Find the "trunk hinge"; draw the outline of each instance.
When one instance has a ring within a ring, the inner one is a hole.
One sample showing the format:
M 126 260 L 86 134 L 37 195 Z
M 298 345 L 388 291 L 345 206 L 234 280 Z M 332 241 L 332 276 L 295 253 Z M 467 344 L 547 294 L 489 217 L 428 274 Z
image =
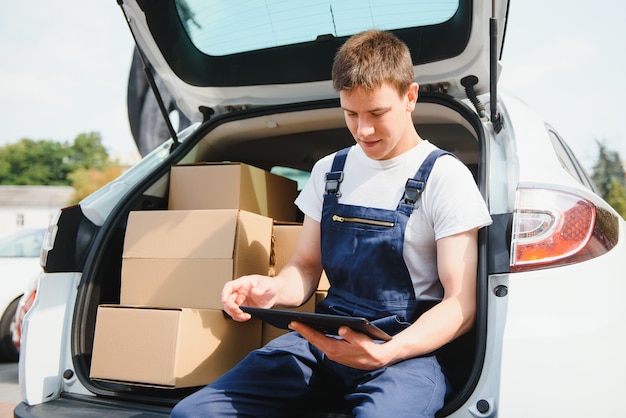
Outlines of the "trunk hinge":
M 501 116 L 497 111 L 497 82 L 498 76 L 497 72 L 498 58 L 498 21 L 496 17 L 496 1 L 492 0 L 492 16 L 490 19 L 490 97 L 490 117 L 494 129 L 497 134 L 502 128 L 502 120 Z
M 180 144 L 180 142 L 169 118 L 169 115 L 155 81 L 152 68 L 143 52 L 131 27 L 129 19 L 123 7 L 123 0 L 116 0 L 121 9 L 130 31 L 137 49 L 138 54 L 142 62 L 144 71 L 145 74 L 150 87 L 154 95 L 163 118 L 169 133 L 173 141 L 170 151 L 174 151 Z

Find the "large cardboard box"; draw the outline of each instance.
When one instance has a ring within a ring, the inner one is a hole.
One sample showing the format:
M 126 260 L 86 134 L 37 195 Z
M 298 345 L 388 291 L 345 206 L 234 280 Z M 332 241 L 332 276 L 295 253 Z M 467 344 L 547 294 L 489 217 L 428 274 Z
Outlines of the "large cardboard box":
M 180 307 L 210 309 L 222 309 L 221 291 L 225 282 L 246 274 L 267 274 L 271 249 L 272 219 L 253 213 L 237 210 L 183 210 L 177 211 L 137 211 L 129 214 L 123 252 L 121 278 L 120 301 L 121 305 L 140 305 L 175 308 Z
M 115 305 L 100 305 L 98 310 L 90 375 L 91 379 L 168 388 L 200 386 L 208 384 L 229 370 L 249 352 L 259 347 L 261 340 L 261 324 L 257 319 L 241 323 L 228 319 L 222 311 L 215 310 L 146 308 Z
M 296 221 L 297 211 L 294 203 L 297 193 L 297 182 L 256 167 L 241 163 L 200 163 L 194 164 L 173 166 L 170 175 L 170 186 L 168 208 L 172 210 L 215 209 L 241 209 L 283 221 Z

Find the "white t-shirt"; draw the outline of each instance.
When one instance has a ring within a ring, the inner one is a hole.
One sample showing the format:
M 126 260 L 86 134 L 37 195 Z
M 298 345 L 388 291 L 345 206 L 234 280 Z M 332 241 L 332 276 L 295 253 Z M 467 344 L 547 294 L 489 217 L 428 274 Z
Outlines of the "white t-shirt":
M 491 219 L 485 203 L 469 170 L 456 158 L 444 155 L 437 160 L 424 189 L 410 218 L 405 232 L 404 259 L 410 273 L 418 300 L 440 300 L 444 294 L 438 278 L 436 256 L 436 240 L 475 228 L 490 225 Z M 406 180 L 413 177 L 428 154 L 438 148 L 426 140 L 402 155 L 388 160 L 373 160 L 366 156 L 358 144 L 351 147 L 344 168 L 344 178 L 340 186 L 339 203 L 360 206 L 394 210 L 403 196 Z M 317 221 L 321 221 L 323 198 L 325 190 L 325 174 L 331 170 L 334 153 L 318 161 L 314 166 L 309 180 L 295 202 L 304 214 Z

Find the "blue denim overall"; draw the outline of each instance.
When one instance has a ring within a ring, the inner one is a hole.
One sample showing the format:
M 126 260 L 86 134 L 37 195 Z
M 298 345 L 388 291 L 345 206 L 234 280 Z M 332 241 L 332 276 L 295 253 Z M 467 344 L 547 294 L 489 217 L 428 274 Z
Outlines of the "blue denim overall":
M 294 331 L 275 339 L 262 348 L 251 353 L 229 372 L 208 386 L 181 401 L 172 412 L 173 418 L 240 417 L 303 417 L 316 408 L 326 410 L 334 403 L 348 405 L 355 417 L 432 417 L 442 407 L 446 391 L 446 379 L 434 354 L 409 359 L 378 370 L 368 371 L 351 368 L 331 361 L 319 350 Z M 411 279 L 403 258 L 404 229 L 436 159 L 445 152 L 437 150 L 429 155 L 414 178 L 407 181 L 403 198 L 395 211 L 344 205 L 337 203 L 348 148 L 337 153 L 331 172 L 327 173 L 321 228 L 322 262 L 331 284 L 328 296 L 318 307 L 319 312 L 367 317 L 391 335 L 397 334 L 431 306 L 416 300 Z
M 440 150 L 433 151 L 420 167 L 413 179 L 409 179 L 405 186 L 405 192 L 395 210 L 390 210 L 348 205 L 338 203 L 341 182 L 343 178 L 343 169 L 349 148 L 337 152 L 330 172 L 326 174 L 326 185 L 321 224 L 321 241 L 322 263 L 331 285 L 328 296 L 318 307 L 319 312 L 335 314 L 366 317 L 391 335 L 397 334 L 412 323 L 425 311 L 432 307 L 433 303 L 416 300 L 413 284 L 403 257 L 404 235 L 407 223 L 436 159 L 447 152 Z

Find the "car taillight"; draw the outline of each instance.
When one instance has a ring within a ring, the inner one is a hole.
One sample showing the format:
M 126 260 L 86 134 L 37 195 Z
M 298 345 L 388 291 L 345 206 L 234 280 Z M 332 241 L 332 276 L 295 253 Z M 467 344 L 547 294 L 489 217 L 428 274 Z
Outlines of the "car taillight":
M 608 252 L 617 244 L 619 226 L 618 215 L 603 202 L 591 195 L 585 196 L 576 192 L 535 188 L 518 188 L 513 221 L 512 242 L 510 268 L 511 272 L 518 272 L 570 264 L 590 259 Z

